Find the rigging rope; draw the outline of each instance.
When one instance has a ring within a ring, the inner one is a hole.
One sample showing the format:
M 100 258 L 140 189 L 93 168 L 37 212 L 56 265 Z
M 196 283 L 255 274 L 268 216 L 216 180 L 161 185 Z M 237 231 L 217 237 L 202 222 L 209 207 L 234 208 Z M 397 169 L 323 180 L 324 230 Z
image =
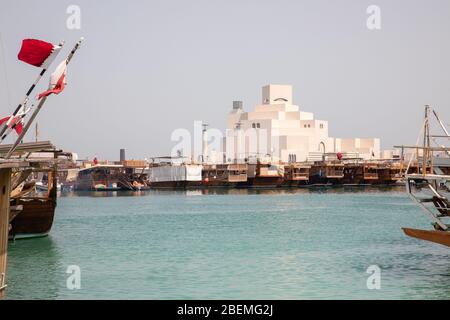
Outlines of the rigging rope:
M 419 146 L 419 141 L 425 128 L 427 121 L 427 119 L 425 119 L 419 132 L 416 142 L 415 146 Z M 406 169 L 405 174 L 408 174 L 412 161 L 414 157 L 411 157 L 408 163 L 408 165 Z M 418 152 L 417 154 L 417 162 L 418 160 Z

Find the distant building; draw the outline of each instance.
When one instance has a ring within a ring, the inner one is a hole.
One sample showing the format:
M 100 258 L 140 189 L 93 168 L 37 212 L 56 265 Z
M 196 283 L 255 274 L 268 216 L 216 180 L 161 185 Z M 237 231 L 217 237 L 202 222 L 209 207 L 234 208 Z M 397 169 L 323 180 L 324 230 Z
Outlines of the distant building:
M 296 162 L 321 160 L 325 153 L 341 153 L 365 159 L 380 159 L 380 138 L 355 138 L 345 139 L 329 137 L 328 126 L 328 121 L 315 119 L 313 113 L 300 110 L 299 106 L 293 104 L 292 95 L 292 85 L 270 85 L 262 87 L 262 104 L 256 106 L 254 111 L 245 112 L 241 101 L 233 101 L 233 108 L 228 116 L 228 128 L 224 143 L 224 160 L 228 162 L 238 160 L 265 159 L 269 158 L 273 161 Z

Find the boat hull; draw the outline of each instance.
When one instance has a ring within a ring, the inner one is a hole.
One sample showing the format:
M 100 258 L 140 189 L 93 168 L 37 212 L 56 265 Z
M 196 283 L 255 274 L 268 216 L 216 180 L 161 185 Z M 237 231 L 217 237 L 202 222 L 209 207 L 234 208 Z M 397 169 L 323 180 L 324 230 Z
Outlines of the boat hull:
M 276 188 L 281 186 L 283 182 L 283 177 L 278 176 L 274 177 L 265 177 L 257 176 L 254 178 L 248 178 L 248 182 L 247 184 L 249 188 Z
M 56 206 L 56 202 L 50 199 L 33 199 L 27 200 L 21 199 L 16 203 L 23 206 L 23 210 L 11 221 L 11 229 L 9 233 L 9 237 L 15 239 L 40 237 L 48 235 L 51 229 L 53 223 L 55 210 Z
M 203 181 L 202 185 L 206 188 L 237 188 L 238 186 L 238 182 L 230 182 L 226 180 L 218 179 L 210 179 L 207 181 Z
M 425 230 L 406 228 L 402 228 L 405 234 L 411 237 L 436 243 L 450 247 L 450 232 L 448 231 L 430 230 Z
M 193 188 L 193 189 L 202 187 L 203 186 L 202 181 L 159 181 L 157 182 L 151 182 L 150 187 L 150 188 L 155 189 L 186 189 Z

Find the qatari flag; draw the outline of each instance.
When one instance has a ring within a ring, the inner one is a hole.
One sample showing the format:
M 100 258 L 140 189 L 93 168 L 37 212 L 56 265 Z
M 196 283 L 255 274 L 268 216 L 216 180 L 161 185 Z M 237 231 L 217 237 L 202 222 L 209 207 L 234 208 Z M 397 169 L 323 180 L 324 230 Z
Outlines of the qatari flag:
M 62 91 L 64 90 L 66 84 L 67 62 L 65 59 L 64 61 L 60 63 L 56 69 L 52 74 L 50 78 L 50 82 L 48 90 L 38 95 L 38 100 L 51 94 L 58 94 Z
M 18 55 L 18 59 L 34 66 L 39 67 L 46 69 L 51 63 L 58 53 L 62 46 L 54 45 L 44 41 L 33 39 L 26 39 L 22 41 L 22 46 Z
M 19 135 L 22 133 L 23 127 L 23 120 L 18 116 L 10 116 L 0 119 L 0 124 L 9 122 L 8 128 L 10 128 L 14 127 L 14 128 Z

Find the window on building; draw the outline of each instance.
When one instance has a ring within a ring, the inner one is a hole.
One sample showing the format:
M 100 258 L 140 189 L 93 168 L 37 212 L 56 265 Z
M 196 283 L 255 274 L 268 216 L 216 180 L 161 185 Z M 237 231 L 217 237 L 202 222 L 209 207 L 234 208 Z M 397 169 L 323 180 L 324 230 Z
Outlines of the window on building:
M 256 124 L 257 128 L 260 128 L 260 123 L 258 123 Z
M 256 123 L 252 123 L 252 128 L 255 128 L 256 127 L 255 124 Z
M 321 130 L 322 128 L 323 130 L 324 126 L 321 122 L 320 127 Z
M 310 128 L 310 124 L 308 124 L 308 128 Z
M 307 125 L 305 123 L 304 128 L 307 128 Z

